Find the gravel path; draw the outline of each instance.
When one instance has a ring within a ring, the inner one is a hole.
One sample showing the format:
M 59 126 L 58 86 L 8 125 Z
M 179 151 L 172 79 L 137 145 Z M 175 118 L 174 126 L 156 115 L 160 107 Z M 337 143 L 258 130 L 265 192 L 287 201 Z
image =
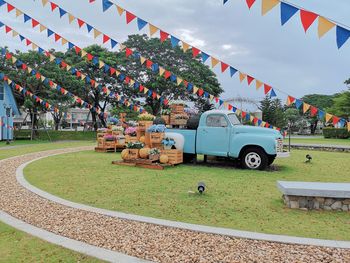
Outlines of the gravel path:
M 0 209 L 19 219 L 28 223 L 57 234 L 94 245 L 123 253 L 140 258 L 158 262 L 350 262 L 350 250 L 297 245 L 292 245 L 270 242 L 242 239 L 202 233 L 114 218 L 67 207 L 42 198 L 20 186 L 16 180 L 15 174 L 16 170 L 20 165 L 36 158 L 53 154 L 70 152 L 80 150 L 92 149 L 90 146 L 72 149 L 54 150 L 17 157 L 0 161 Z

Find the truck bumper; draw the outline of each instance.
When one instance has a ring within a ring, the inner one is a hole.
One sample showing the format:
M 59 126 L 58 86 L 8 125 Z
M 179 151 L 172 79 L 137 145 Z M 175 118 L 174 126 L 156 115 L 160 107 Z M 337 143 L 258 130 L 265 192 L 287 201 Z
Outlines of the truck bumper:
M 290 157 L 290 152 L 278 152 L 276 158 L 285 158 Z

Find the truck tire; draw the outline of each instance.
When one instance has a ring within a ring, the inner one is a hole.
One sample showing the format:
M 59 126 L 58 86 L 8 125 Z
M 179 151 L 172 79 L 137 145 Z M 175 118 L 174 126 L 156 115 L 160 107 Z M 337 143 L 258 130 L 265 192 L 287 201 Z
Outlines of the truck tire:
M 241 159 L 241 164 L 243 168 L 253 170 L 263 170 L 267 167 L 268 163 L 268 157 L 267 155 L 262 149 L 254 147 L 250 147 L 246 149 L 242 152 Z
M 276 157 L 274 156 L 268 156 L 268 165 L 266 166 L 270 166 L 274 161 Z
M 194 130 L 196 130 L 198 128 L 200 120 L 201 115 L 195 115 L 191 117 L 188 120 L 186 125 L 187 129 Z

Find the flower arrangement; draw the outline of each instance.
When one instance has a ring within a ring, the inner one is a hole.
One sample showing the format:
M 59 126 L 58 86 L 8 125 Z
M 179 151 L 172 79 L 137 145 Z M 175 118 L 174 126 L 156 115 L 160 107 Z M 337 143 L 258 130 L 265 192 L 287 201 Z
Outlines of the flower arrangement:
M 149 155 L 160 155 L 160 153 L 161 153 L 159 149 L 155 148 L 153 148 L 149 151 Z
M 112 131 L 117 131 L 124 132 L 124 128 L 121 126 L 112 126 Z
M 152 133 L 164 133 L 166 130 L 166 126 L 161 124 L 157 125 L 154 125 L 150 126 L 147 130 L 147 132 Z
M 97 130 L 99 133 L 104 133 L 108 131 L 108 129 L 106 128 L 101 128 Z
M 131 120 L 127 122 L 127 125 L 130 127 L 137 127 L 138 125 L 139 124 L 135 121 Z
M 104 135 L 105 142 L 106 141 L 115 141 L 116 137 L 115 139 L 115 136 L 108 134 Z
M 186 115 L 182 114 L 179 114 L 175 116 L 175 119 L 180 120 L 187 120 L 190 118 Z
M 161 111 L 161 115 L 170 115 L 171 113 L 171 109 L 162 109 Z
M 127 142 L 126 148 L 129 149 L 142 149 L 144 146 L 144 144 L 140 142 L 129 142 L 128 144 Z
M 137 131 L 135 127 L 129 127 L 125 130 L 125 134 L 131 136 L 135 136 L 137 135 Z
M 142 114 L 141 114 L 138 116 L 138 120 L 141 121 L 153 121 L 155 117 L 155 116 L 152 115 L 148 113 L 144 113 Z
M 119 123 L 119 119 L 115 117 L 110 117 L 108 120 L 108 125 L 117 125 Z
M 166 137 L 163 141 L 162 139 L 162 144 L 163 144 L 165 149 L 171 149 L 176 143 L 174 139 Z
M 169 105 L 186 105 L 186 102 L 182 100 L 171 100 L 169 103 Z
M 197 115 L 199 113 L 198 109 L 192 108 L 185 108 L 185 110 L 184 110 L 187 114 L 192 115 Z

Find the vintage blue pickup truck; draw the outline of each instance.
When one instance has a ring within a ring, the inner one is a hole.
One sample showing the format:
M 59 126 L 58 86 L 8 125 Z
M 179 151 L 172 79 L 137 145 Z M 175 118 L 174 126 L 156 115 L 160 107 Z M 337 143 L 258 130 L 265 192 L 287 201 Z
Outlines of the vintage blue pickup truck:
M 233 112 L 222 110 L 213 110 L 205 112 L 201 115 L 197 129 L 176 129 L 169 131 L 183 135 L 185 140 L 184 147 L 184 155 L 187 157 L 191 156 L 196 159 L 197 154 L 208 156 L 226 157 L 238 160 L 243 168 L 258 170 L 265 169 L 268 165 L 272 164 L 275 159 L 278 155 L 285 156 L 289 156 L 283 153 L 283 138 L 280 132 L 275 130 L 265 128 L 242 125 L 237 117 Z

